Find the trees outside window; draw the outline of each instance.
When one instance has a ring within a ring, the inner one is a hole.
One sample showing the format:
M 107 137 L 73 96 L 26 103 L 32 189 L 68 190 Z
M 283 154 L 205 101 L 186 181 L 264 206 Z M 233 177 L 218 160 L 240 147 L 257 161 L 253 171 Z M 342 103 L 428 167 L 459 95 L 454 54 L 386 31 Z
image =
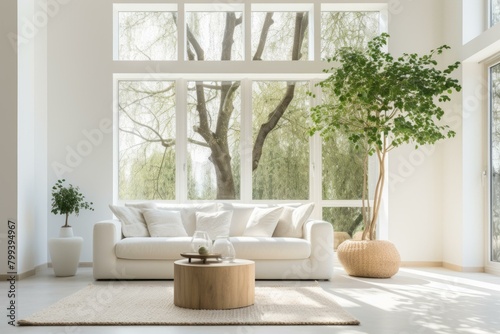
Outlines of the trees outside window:
M 253 163 L 252 184 L 252 198 L 256 200 L 307 200 L 309 196 L 309 139 L 307 123 L 308 119 L 309 101 L 306 94 L 309 89 L 309 82 L 254 81 L 252 87 L 252 118 L 254 150 L 254 157 L 259 150 L 261 154 L 258 164 Z M 269 133 L 262 145 L 258 148 L 258 142 L 261 129 L 277 114 L 276 108 L 281 104 L 283 98 L 293 86 L 294 92 L 294 97 L 274 127 Z
M 228 81 L 214 82 L 198 81 L 196 82 L 188 82 L 188 124 L 187 128 L 188 136 L 188 199 L 225 199 L 234 200 L 240 198 L 239 183 L 240 175 L 239 164 L 240 142 L 240 116 L 241 112 L 240 81 Z
M 117 39 L 116 43 L 118 52 L 115 56 L 117 60 L 134 61 L 152 61 L 177 60 L 177 42 L 178 42 L 175 6 L 168 6 L 140 5 L 128 4 L 122 7 L 119 7 L 115 14 Z
M 171 81 L 120 81 L 118 85 L 119 96 L 118 101 L 119 156 L 118 161 L 119 199 L 130 200 L 143 199 L 147 200 L 162 199 L 175 199 L 175 153 L 176 131 L 175 102 L 175 83 Z

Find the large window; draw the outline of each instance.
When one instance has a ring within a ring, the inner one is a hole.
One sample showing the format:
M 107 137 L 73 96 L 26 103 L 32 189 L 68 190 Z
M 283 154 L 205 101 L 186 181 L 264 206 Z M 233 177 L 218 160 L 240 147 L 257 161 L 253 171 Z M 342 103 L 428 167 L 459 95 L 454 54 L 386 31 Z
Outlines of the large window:
M 490 229 L 489 233 L 490 237 L 490 255 L 489 260 L 493 262 L 500 262 L 500 64 L 490 67 L 490 178 L 491 182 L 490 187 L 491 191 L 490 196 Z
M 345 46 L 364 48 L 367 42 L 383 30 L 383 11 L 379 5 L 369 4 L 346 5 L 310 3 L 269 4 L 259 3 L 216 4 L 208 2 L 192 4 L 115 4 L 114 58 L 119 69 L 115 75 L 115 93 L 117 97 L 116 127 L 116 200 L 151 200 L 184 202 L 192 200 L 271 201 L 315 201 L 316 214 L 333 223 L 336 230 L 352 233 L 359 227 L 363 166 L 365 162 L 344 137 L 335 138 L 323 143 L 318 134 L 309 137 L 309 109 L 315 103 L 324 100 L 315 84 L 323 78 L 324 59 L 329 57 L 337 48 Z M 309 95 L 310 90 L 317 94 L 314 98 Z

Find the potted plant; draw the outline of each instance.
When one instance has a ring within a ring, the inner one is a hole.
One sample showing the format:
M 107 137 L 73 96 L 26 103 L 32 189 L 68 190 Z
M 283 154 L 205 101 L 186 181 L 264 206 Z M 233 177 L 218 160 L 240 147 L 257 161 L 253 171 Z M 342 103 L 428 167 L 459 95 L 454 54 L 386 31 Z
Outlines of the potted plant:
M 435 57 L 450 47 L 443 45 L 422 56 L 415 54 L 404 54 L 397 58 L 383 51 L 390 36 L 384 33 L 369 42 L 366 49 L 362 50 L 346 47 L 338 49 L 328 61 L 337 65 L 323 71 L 331 75 L 318 84 L 326 98 L 324 103 L 312 108 L 311 113 L 312 125 L 310 131 L 311 135 L 319 131 L 323 137 L 346 136 L 351 144 L 362 152 L 365 157 L 363 182 L 362 211 L 364 230 L 360 241 L 349 240 L 341 244 L 337 250 L 338 257 L 348 274 L 355 276 L 380 277 L 390 277 L 398 271 L 400 259 L 399 254 L 391 242 L 379 240 L 375 240 L 376 226 L 380 210 L 386 172 L 385 168 L 388 152 L 403 144 L 413 144 L 416 148 L 420 145 L 434 144 L 438 140 L 453 137 L 456 133 L 440 121 L 444 113 L 441 103 L 450 101 L 450 95 L 461 90 L 458 80 L 452 78 L 451 74 L 461 63 L 456 62 L 440 70 Z M 374 154 L 378 163 L 378 177 L 374 191 L 373 204 L 370 205 L 367 174 L 368 168 L 368 158 Z M 381 248 L 382 254 L 377 253 Z
M 81 209 L 87 209 L 93 211 L 92 202 L 88 203 L 78 187 L 72 185 L 64 186 L 65 179 L 59 179 L 52 188 L 52 206 L 51 213 L 56 214 L 65 215 L 65 224 L 60 228 L 59 237 L 49 240 L 49 251 L 51 258 L 54 271 L 57 276 L 71 276 L 75 275 L 78 266 L 83 240 L 81 237 L 75 237 L 72 228 L 68 223 L 69 215 L 74 214 L 78 216 Z

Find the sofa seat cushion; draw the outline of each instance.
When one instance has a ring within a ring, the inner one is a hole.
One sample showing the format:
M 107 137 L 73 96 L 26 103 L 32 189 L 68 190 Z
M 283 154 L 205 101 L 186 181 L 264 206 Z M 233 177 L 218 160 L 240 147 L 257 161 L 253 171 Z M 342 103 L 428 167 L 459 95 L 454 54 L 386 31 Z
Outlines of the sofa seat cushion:
M 146 260 L 171 260 L 182 259 L 180 253 L 191 251 L 191 237 L 158 237 L 154 238 L 148 237 L 138 237 L 134 238 L 125 238 L 120 240 L 116 245 L 115 251 L 117 258 L 123 259 Z
M 310 242 L 304 239 L 296 238 L 274 237 L 255 237 L 243 236 L 241 237 L 231 237 L 230 239 L 235 249 L 236 257 L 242 259 L 259 260 L 263 259 L 267 260 L 292 259 L 305 259 L 310 257 L 311 253 L 311 246 Z

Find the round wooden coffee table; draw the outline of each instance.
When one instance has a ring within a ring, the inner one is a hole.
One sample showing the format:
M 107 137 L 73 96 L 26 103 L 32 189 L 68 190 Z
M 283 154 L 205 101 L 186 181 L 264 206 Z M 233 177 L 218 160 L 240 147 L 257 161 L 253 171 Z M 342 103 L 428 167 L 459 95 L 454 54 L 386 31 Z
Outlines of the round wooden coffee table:
M 189 263 L 188 260 L 179 260 L 174 262 L 174 304 L 180 307 L 194 309 L 229 309 L 246 307 L 254 304 L 255 278 L 255 262 L 248 260 L 235 259 L 232 263 L 217 262 L 197 263 Z

